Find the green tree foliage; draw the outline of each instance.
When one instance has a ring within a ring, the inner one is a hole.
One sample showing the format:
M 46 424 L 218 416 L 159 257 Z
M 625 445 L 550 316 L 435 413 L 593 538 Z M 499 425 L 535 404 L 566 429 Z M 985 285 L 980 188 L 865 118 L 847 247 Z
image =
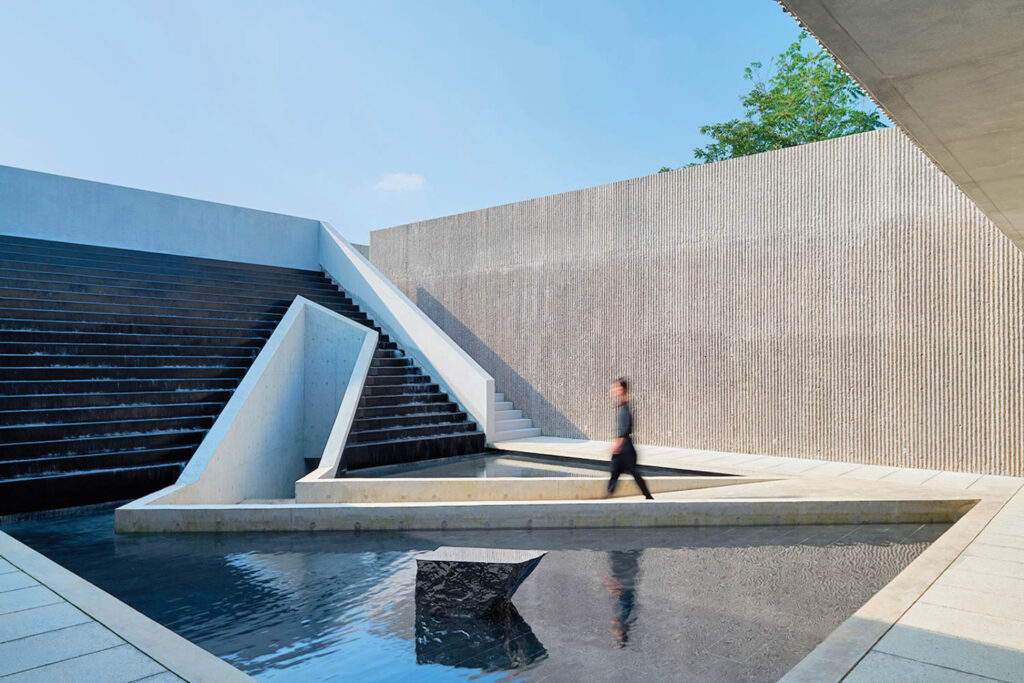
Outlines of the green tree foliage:
M 756 61 L 745 69 L 744 78 L 754 83 L 754 87 L 740 99 L 745 109 L 744 118 L 702 126 L 699 132 L 712 138 L 712 143 L 694 150 L 695 163 L 707 163 L 873 130 L 887 125 L 856 84 L 844 73 L 823 50 L 805 53 L 801 48 L 807 33 L 801 33 L 797 40 L 770 63 L 770 73 L 765 77 L 762 73 L 762 64 Z M 664 166 L 659 172 L 672 170 Z

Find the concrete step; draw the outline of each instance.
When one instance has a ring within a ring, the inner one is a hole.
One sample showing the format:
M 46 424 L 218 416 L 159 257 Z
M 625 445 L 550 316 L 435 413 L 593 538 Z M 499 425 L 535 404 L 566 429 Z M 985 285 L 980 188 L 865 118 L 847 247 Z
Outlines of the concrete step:
M 42 243 L 44 240 L 35 240 L 36 244 L 27 243 L 30 238 L 0 236 L 0 259 L 12 258 L 20 263 L 61 263 L 86 267 L 95 264 L 107 264 L 120 268 L 130 267 L 144 269 L 154 272 L 169 271 L 179 275 L 192 274 L 217 275 L 226 278 L 265 280 L 304 278 L 313 279 L 321 274 L 315 271 L 200 258 L 58 242 Z
M 364 391 L 359 404 L 360 408 L 394 407 L 398 409 L 405 406 L 427 403 L 445 403 L 449 402 L 448 396 L 439 392 L 431 393 L 396 393 L 376 395 L 367 395 Z
M 178 403 L 226 403 L 232 393 L 231 389 L 191 390 L 107 393 L 73 393 L 31 394 L 0 396 L 0 411 L 51 410 L 57 411 L 96 407 L 146 405 L 174 405 Z
M 184 465 L 194 452 L 192 447 L 181 448 L 147 449 L 83 455 L 54 456 L 43 458 L 0 462 L 0 480 L 97 470 L 156 465 L 176 464 L 179 468 Z
M 18 279 L 2 279 L 2 290 L 4 296 L 15 298 L 27 298 L 75 300 L 91 300 L 110 297 L 121 298 L 205 302 L 213 300 L 223 304 L 229 303 L 244 306 L 289 305 L 298 295 L 322 305 L 335 307 L 338 312 L 355 313 L 359 308 L 349 302 L 338 301 L 343 297 L 331 291 L 298 293 L 284 291 L 278 294 L 267 294 L 262 296 L 240 293 L 236 287 L 225 291 L 231 294 L 202 291 L 186 290 L 169 285 L 157 288 L 150 283 L 139 282 L 133 287 L 127 286 Z
M 524 429 L 521 429 L 505 431 L 496 433 L 493 440 L 495 442 L 532 438 L 542 436 L 541 430 L 537 428 L 528 428 Z
M 70 407 L 43 409 L 0 410 L 0 426 L 59 424 L 90 422 L 113 422 L 146 419 L 203 416 L 217 416 L 225 403 L 213 402 L 194 403 L 148 404 Z
M 0 443 L 0 460 L 7 461 L 38 458 L 49 456 L 78 455 L 97 453 L 173 447 L 196 446 L 202 439 L 208 428 L 203 426 L 190 429 L 178 429 L 140 433 L 127 433 L 98 436 L 87 436 L 31 442 Z
M 163 431 L 192 430 L 201 428 L 208 429 L 216 418 L 216 413 L 196 416 L 180 417 L 163 417 L 126 420 L 121 419 L 98 422 L 56 422 L 44 424 L 0 426 L 0 453 L 5 453 L 9 447 L 30 442 L 57 441 L 109 435 L 134 434 Z
M 428 375 L 417 374 L 418 369 L 410 368 L 404 368 L 405 371 L 400 374 L 368 375 L 365 381 L 365 386 L 378 387 L 399 385 L 422 384 L 431 384 L 431 379 Z
M 37 329 L 33 329 L 23 324 L 19 326 L 11 321 L 4 320 L 0 322 L 0 340 L 7 342 L 24 342 L 43 343 L 47 342 L 74 343 L 82 342 L 107 343 L 123 343 L 230 346 L 241 345 L 262 346 L 273 330 L 253 330 L 209 327 L 198 329 L 185 327 L 153 326 L 136 325 L 131 327 L 106 324 L 102 326 L 92 323 L 74 323 L 75 330 L 69 327 L 74 324 L 67 322 L 54 322 L 36 323 Z M 38 329 L 43 326 L 51 329 Z
M 77 365 L 18 368 L 0 367 L 0 394 L 17 394 L 26 392 L 25 383 L 30 382 L 45 383 L 64 382 L 68 383 L 67 389 L 85 386 L 71 382 L 121 381 L 186 380 L 211 379 L 225 379 L 235 383 L 243 377 L 247 370 L 246 365 L 191 365 L 183 364 L 179 366 L 159 366 L 155 367 L 139 366 L 113 367 Z M 146 390 L 146 386 L 139 385 L 140 390 Z
M 351 471 L 366 467 L 405 463 L 477 453 L 484 449 L 485 441 L 483 433 L 477 432 L 445 435 L 355 444 L 346 446 L 342 461 L 344 467 Z
M 533 425 L 531 420 L 527 418 L 519 418 L 517 419 L 505 419 L 496 421 L 495 428 L 496 432 L 505 432 L 514 431 L 531 428 Z M 509 411 L 512 412 L 519 412 L 517 411 Z
M 262 346 L 216 346 L 194 345 L 160 344 L 65 342 L 0 342 L 0 355 L 35 355 L 96 356 L 171 355 L 180 356 L 193 355 L 254 358 Z
M 37 322 L 77 324 L 142 325 L 154 325 L 239 328 L 272 331 L 281 317 L 270 314 L 242 314 L 224 317 L 198 312 L 192 315 L 188 312 L 169 314 L 161 312 L 140 313 L 64 310 L 40 305 L 39 307 L 4 308 L 0 304 L 0 318 L 10 324 L 31 325 Z
M 63 380 L 43 381 L 39 380 L 25 381 L 0 381 L 0 397 L 22 396 L 36 394 L 53 394 L 64 392 L 75 394 L 92 393 L 103 394 L 107 393 L 184 391 L 207 390 L 233 390 L 238 384 L 238 378 L 224 377 L 201 378 L 183 377 L 181 378 L 144 378 Z
M 518 410 L 504 409 L 497 409 L 496 407 L 495 416 L 496 422 L 501 422 L 507 420 L 512 420 L 522 418 L 522 411 Z
M 0 514 L 26 513 L 65 507 L 74 507 L 137 498 L 174 483 L 183 468 L 179 463 L 135 467 L 121 467 L 93 471 L 63 472 L 48 475 L 0 480 Z
M 104 314 L 103 319 L 107 319 L 107 314 L 119 315 L 167 317 L 172 316 L 242 320 L 278 321 L 287 310 L 287 306 L 271 306 L 258 310 L 252 308 L 244 310 L 225 304 L 217 308 L 215 303 L 207 307 L 195 307 L 188 305 L 177 306 L 155 302 L 143 303 L 100 301 L 72 301 L 31 298 L 0 298 L 0 310 L 8 309 L 18 311 L 17 315 L 12 317 L 34 317 L 34 311 L 56 311 L 82 313 Z
M 0 355 L 0 368 L 39 368 L 48 367 L 53 368 L 148 367 L 198 367 L 203 366 L 247 368 L 252 360 L 250 356 L 155 355 L 65 355 L 43 354 Z
M 102 271 L 96 274 L 89 274 L 86 268 L 38 266 L 31 264 L 25 264 L 19 267 L 0 268 L 0 280 L 29 280 L 35 282 L 57 282 L 78 284 L 122 286 L 132 287 L 144 283 L 163 288 L 176 288 L 180 290 L 215 295 L 225 290 L 225 283 L 216 280 L 168 275 L 157 275 L 151 274 L 135 276 L 118 271 L 112 272 Z M 287 295 L 315 296 L 329 294 L 338 298 L 339 302 L 352 305 L 353 301 L 325 278 L 302 278 L 287 282 L 262 283 L 257 281 L 248 282 L 242 291 L 256 295 L 274 296 Z M 233 285 L 232 290 L 237 291 L 241 288 Z
M 476 431 L 475 423 L 467 421 L 459 422 L 443 422 L 431 424 L 417 424 L 409 426 L 395 426 L 384 428 L 359 431 L 350 431 L 347 443 L 353 445 L 368 442 L 400 441 L 420 437 L 431 437 L 441 435 Z
M 391 415 L 371 417 L 358 417 L 353 421 L 350 432 L 362 432 L 382 430 L 388 430 L 398 427 L 416 427 L 446 423 L 464 422 L 468 419 L 467 414 L 463 412 L 440 411 L 430 413 L 422 412 L 405 415 Z
M 410 395 L 421 396 L 427 394 L 435 394 L 440 391 L 438 384 L 428 384 L 424 382 L 418 383 L 412 383 L 379 385 L 365 384 L 363 390 L 363 397 L 368 398 L 379 396 Z
M 355 420 L 367 418 L 398 417 L 427 413 L 438 413 L 442 412 L 451 413 L 458 412 L 458 407 L 456 403 L 449 401 L 443 402 L 408 403 L 388 405 L 373 407 L 361 407 L 357 409 Z
M 29 321 L 29 319 L 7 318 L 0 320 L 0 339 L 11 341 L 23 341 L 27 339 L 16 335 L 37 334 L 85 334 L 108 335 L 154 335 L 171 338 L 182 337 L 221 337 L 229 339 L 256 339 L 264 341 L 273 333 L 273 326 L 266 323 L 254 323 L 249 327 L 219 327 L 203 325 L 192 326 L 186 325 L 172 325 L 156 323 L 99 323 L 91 321 Z

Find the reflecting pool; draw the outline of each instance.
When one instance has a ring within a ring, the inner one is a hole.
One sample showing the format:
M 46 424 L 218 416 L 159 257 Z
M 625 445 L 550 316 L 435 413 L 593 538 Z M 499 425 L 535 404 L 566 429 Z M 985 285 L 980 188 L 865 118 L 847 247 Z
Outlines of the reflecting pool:
M 525 478 L 574 477 L 607 478 L 609 470 L 608 462 L 561 456 L 550 456 L 511 452 L 493 453 L 484 453 L 395 465 L 359 469 L 348 472 L 348 477 L 427 478 L 479 478 L 512 477 Z M 728 477 L 728 475 L 686 469 L 643 465 L 638 468 L 642 474 L 649 476 L 707 476 Z
M 948 525 L 896 525 L 496 531 L 220 534 L 115 536 L 110 512 L 80 518 L 12 524 L 3 529 L 153 618 L 262 681 L 432 681 L 777 680 L 944 531 Z M 543 549 L 550 552 L 515 594 L 514 607 L 485 619 L 451 619 L 417 613 L 414 595 L 416 555 L 442 545 Z

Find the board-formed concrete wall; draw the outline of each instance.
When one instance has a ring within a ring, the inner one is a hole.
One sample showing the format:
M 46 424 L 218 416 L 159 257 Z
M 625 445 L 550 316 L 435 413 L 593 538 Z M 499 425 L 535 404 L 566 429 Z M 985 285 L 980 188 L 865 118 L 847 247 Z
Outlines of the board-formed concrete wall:
M 644 443 L 1013 475 L 1024 475 L 1024 256 L 900 131 L 889 129 L 372 232 L 372 261 L 495 378 L 495 384 L 549 436 L 608 438 L 612 416 L 606 388 L 610 379 L 623 374 L 634 382 L 638 441 Z

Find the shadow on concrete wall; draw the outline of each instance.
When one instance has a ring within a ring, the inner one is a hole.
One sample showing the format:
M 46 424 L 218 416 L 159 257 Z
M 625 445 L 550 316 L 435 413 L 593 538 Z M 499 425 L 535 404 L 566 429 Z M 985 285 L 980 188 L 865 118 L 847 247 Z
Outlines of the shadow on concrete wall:
M 524 417 L 531 418 L 544 435 L 568 438 L 587 438 L 584 432 L 540 393 L 513 368 L 509 365 L 446 307 L 424 288 L 417 287 L 416 305 L 454 340 L 458 345 L 495 378 L 495 389 L 514 402 L 514 408 L 522 410 Z

